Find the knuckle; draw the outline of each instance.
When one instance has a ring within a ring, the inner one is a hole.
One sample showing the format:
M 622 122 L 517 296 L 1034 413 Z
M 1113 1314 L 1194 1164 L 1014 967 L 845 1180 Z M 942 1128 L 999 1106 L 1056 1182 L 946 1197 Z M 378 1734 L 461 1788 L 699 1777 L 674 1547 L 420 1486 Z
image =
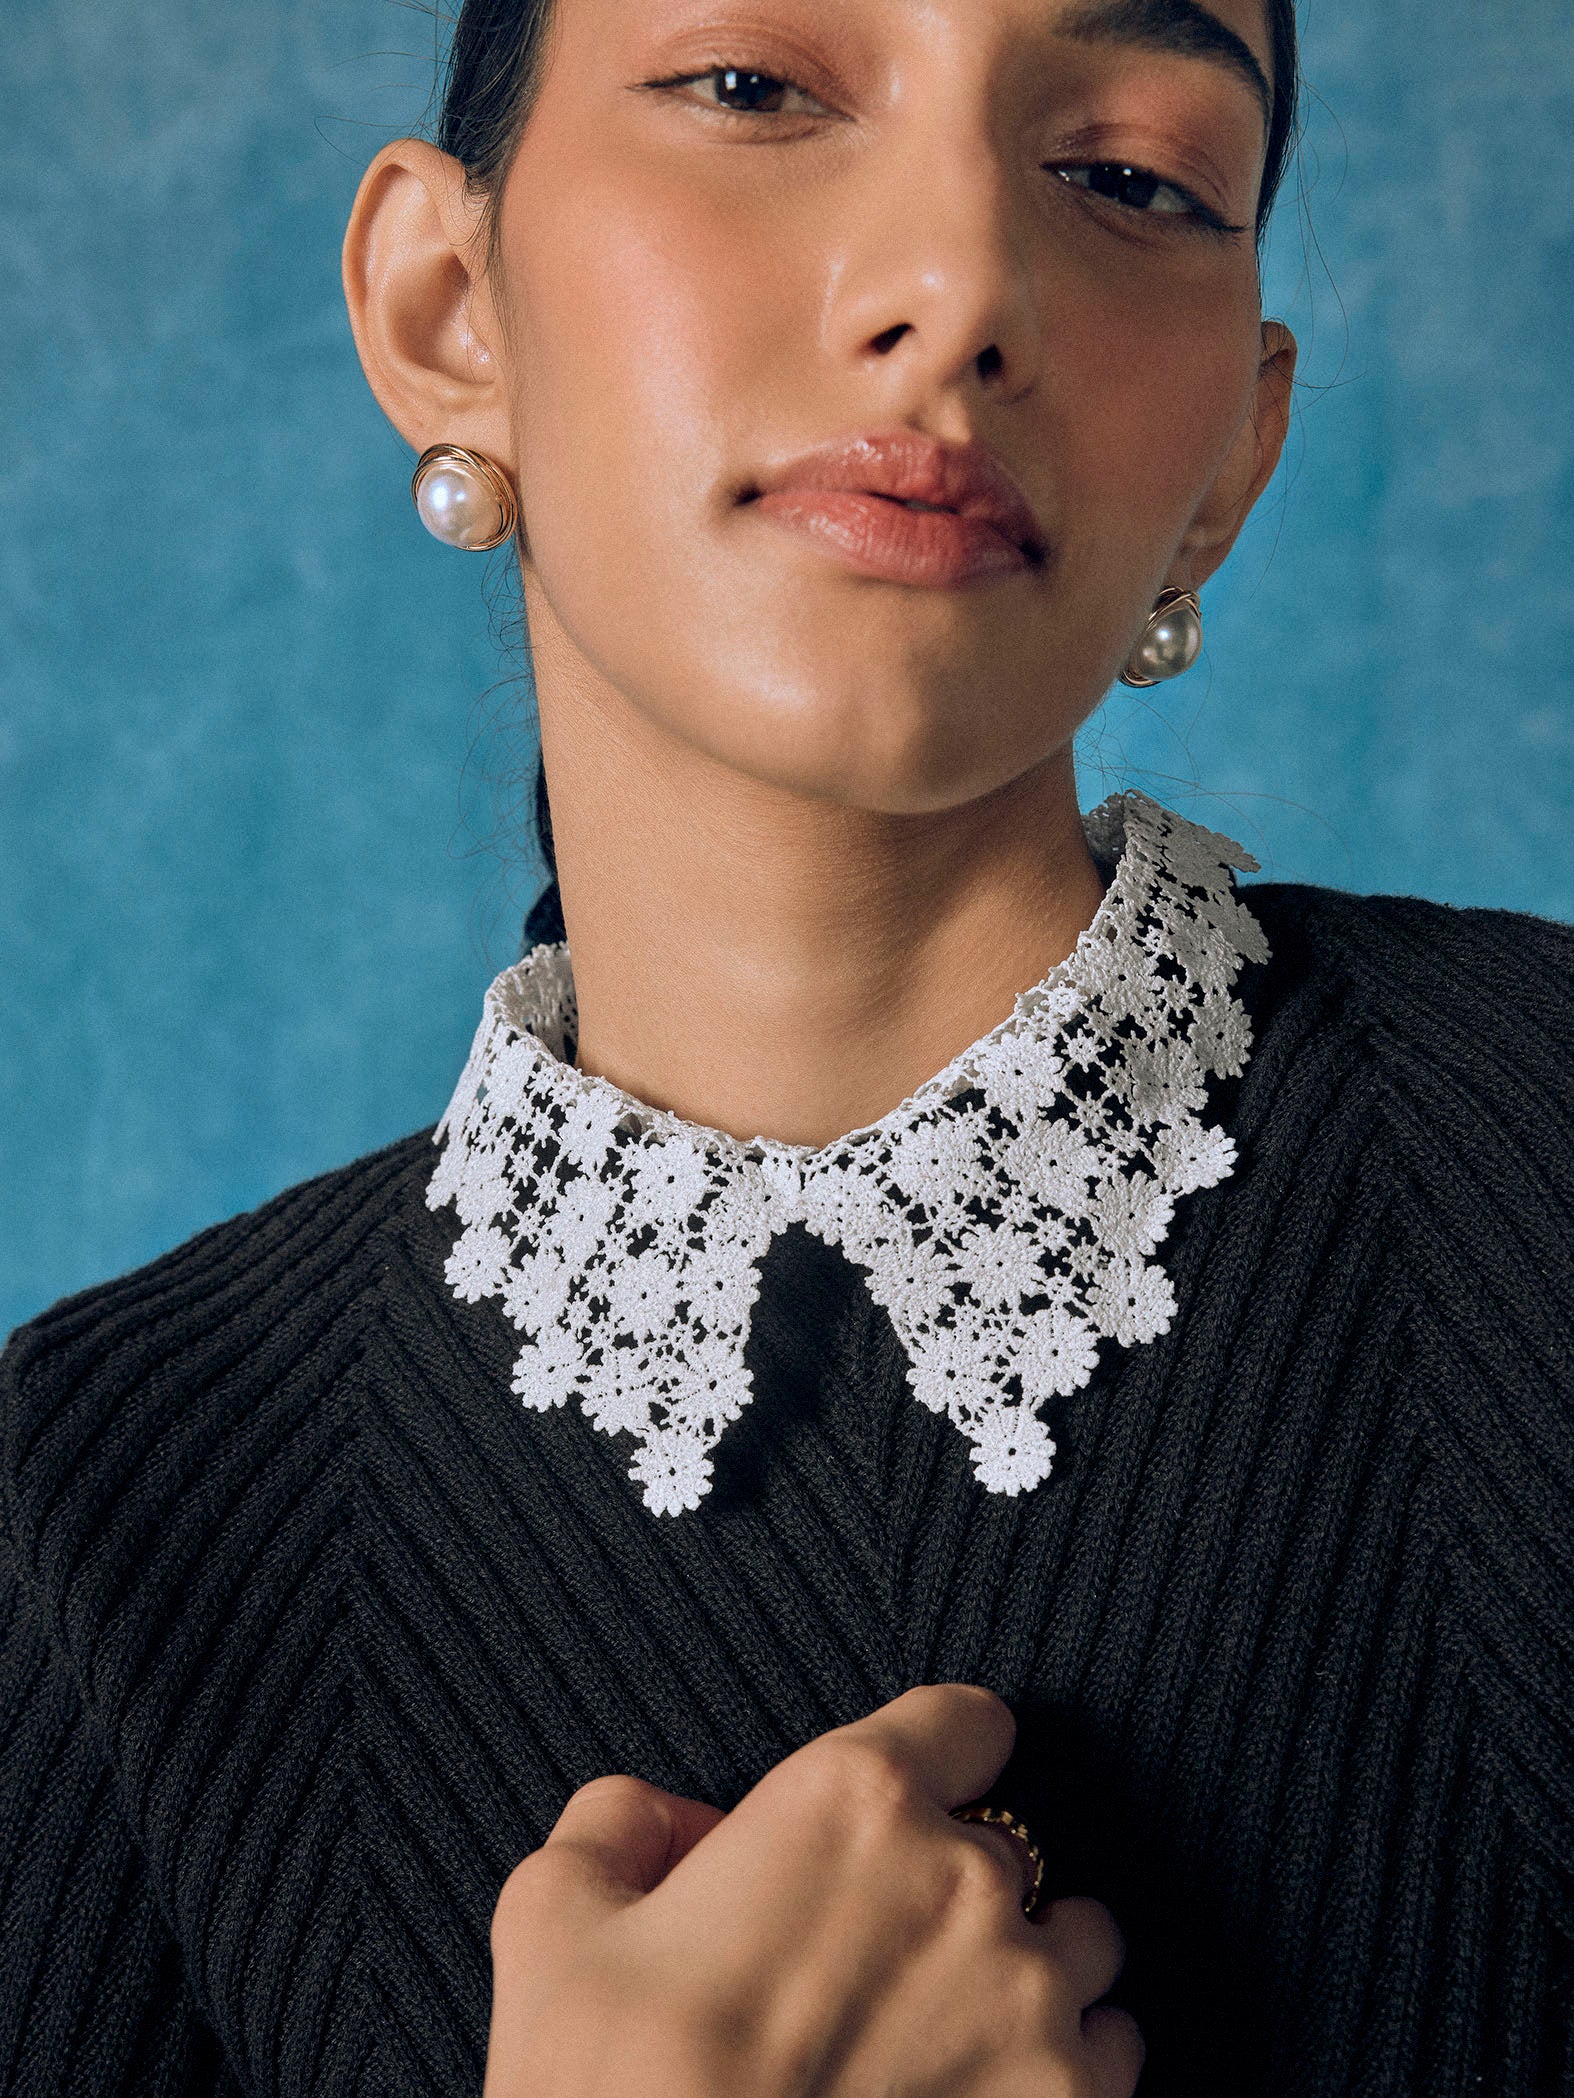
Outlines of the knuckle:
M 595 1817 L 612 1808 L 626 1808 L 648 1789 L 640 1779 L 618 1774 L 604 1774 L 591 1779 L 572 1794 L 548 1839 L 523 1857 L 505 1879 L 494 1909 L 492 1931 L 494 1947 L 501 1935 L 509 1940 L 560 1908 L 593 1871 L 593 1846 L 587 1841 L 587 1831 L 578 1825 L 579 1811 L 588 1806 Z
M 1018 2030 L 1039 2037 L 1064 2029 L 1068 2013 L 1068 1999 L 1065 1979 L 1054 1963 L 1039 1957 L 1025 1957 L 1012 1963 L 1007 1973 L 1006 1990 L 1011 2013 Z
M 827 2008 L 818 1990 L 784 1988 L 763 1995 L 755 1991 L 754 2018 L 746 2028 L 738 2017 L 733 2020 L 734 2045 L 741 2031 L 748 2041 L 743 2053 L 749 2072 L 746 2085 L 742 2078 L 733 2078 L 724 2088 L 806 2093 L 824 2089 L 819 2072 L 827 2050 Z
M 1002 1736 L 1003 1754 L 1008 1754 L 1015 1741 L 1018 1729 L 1016 1716 L 1009 1703 L 985 1685 L 971 1682 L 959 1682 L 936 1687 L 942 1691 L 959 1717 L 967 1716 L 975 1727 L 981 1724 L 986 1733 Z
M 952 1881 L 955 1894 L 965 1902 L 994 1911 L 999 1909 L 1004 1899 L 1019 1907 L 1022 1899 L 1024 1870 L 1006 1850 L 1008 1838 L 999 1843 L 989 1837 L 979 1840 L 965 1834 L 956 1848 L 952 1864 Z
M 911 1812 L 916 1785 L 912 1775 L 883 1742 L 848 1730 L 821 1737 L 804 1756 L 804 1776 L 826 1807 L 883 1825 L 904 1817 Z
M 912 1700 L 964 1709 L 969 1706 L 1009 1717 L 1015 1723 L 1009 1704 L 986 1686 L 975 1681 L 959 1680 L 912 1686 L 898 1698 L 893 1700 L 893 1704 Z
M 639 1801 L 651 1789 L 644 1780 L 626 1773 L 603 1773 L 589 1779 L 575 1790 L 566 1804 L 588 1804 L 593 1807 L 620 1808 Z
M 985 1685 L 971 1682 L 959 1682 L 944 1687 L 971 1700 L 982 1709 L 991 1711 L 997 1716 L 1003 1716 L 1015 1726 L 1015 1716 L 1009 1703 Z
M 992 1745 L 1002 1764 L 1011 1752 L 1018 1730 L 1015 1713 L 1007 1702 L 984 1684 L 964 1681 L 915 1686 L 894 1702 L 898 1706 L 910 1698 L 914 1703 L 910 1721 L 917 1721 L 922 1735 L 959 1749 L 964 1743 L 974 1747 L 981 1741 Z

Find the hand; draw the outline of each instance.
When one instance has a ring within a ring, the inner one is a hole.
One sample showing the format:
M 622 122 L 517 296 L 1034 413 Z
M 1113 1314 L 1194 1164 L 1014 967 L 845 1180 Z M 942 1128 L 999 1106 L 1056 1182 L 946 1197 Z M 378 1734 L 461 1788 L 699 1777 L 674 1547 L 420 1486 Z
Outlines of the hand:
M 985 1792 L 1009 1757 L 1017 1729 L 1009 1707 L 981 1685 L 919 1685 L 860 1720 L 817 1737 L 773 1767 L 729 1813 L 623 1775 L 600 1776 L 573 1793 L 547 1840 L 508 1876 L 492 1921 L 494 1995 L 484 2098 L 1131 2098 L 1145 2046 L 1129 2013 L 1096 2003 L 1121 1972 L 1125 1944 L 1107 1908 L 1087 1896 L 1058 1899 L 1029 1922 L 1020 1905 L 1031 1882 L 1024 1849 L 1004 1830 L 950 1818 L 949 1811 Z

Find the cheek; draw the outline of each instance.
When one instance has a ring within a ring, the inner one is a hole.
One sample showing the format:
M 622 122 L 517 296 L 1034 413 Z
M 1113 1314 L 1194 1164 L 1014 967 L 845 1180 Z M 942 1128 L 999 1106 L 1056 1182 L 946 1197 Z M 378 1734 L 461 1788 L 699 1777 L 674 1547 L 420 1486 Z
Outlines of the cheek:
M 697 505 L 716 504 L 720 488 L 752 454 L 739 452 L 739 404 L 759 395 L 749 384 L 763 343 L 781 327 L 784 300 L 779 252 L 775 262 L 689 183 L 681 196 L 665 196 L 659 182 L 615 170 L 609 178 L 559 190 L 537 220 L 530 215 L 530 182 L 524 179 L 513 229 L 504 217 L 505 254 L 515 305 L 518 366 L 516 409 L 524 480 L 538 489 L 542 514 L 579 539 L 578 555 L 592 551 L 585 539 L 612 537 L 625 548 L 631 531 L 694 534 Z
M 1157 548 L 1182 532 L 1219 474 L 1252 399 L 1261 352 L 1255 274 L 1236 268 L 1226 280 L 1215 270 L 1200 269 L 1194 282 L 1183 272 L 1075 273 L 1052 300 L 1046 334 L 1045 384 L 1070 505 L 1067 527 L 1080 540 L 1084 520 L 1109 551 L 1112 538 Z
M 622 701 L 726 761 L 764 776 L 823 758 L 816 739 L 836 735 L 851 669 L 838 634 L 822 642 L 812 614 L 852 610 L 851 592 L 822 575 L 796 587 L 784 554 L 741 529 L 734 493 L 767 455 L 828 433 L 813 379 L 818 277 L 808 242 L 762 241 L 758 199 L 715 193 L 689 171 L 681 187 L 646 169 L 615 168 L 550 193 L 516 162 L 518 206 L 502 218 L 521 499 L 542 618 L 532 627 L 532 646 L 556 630 Z

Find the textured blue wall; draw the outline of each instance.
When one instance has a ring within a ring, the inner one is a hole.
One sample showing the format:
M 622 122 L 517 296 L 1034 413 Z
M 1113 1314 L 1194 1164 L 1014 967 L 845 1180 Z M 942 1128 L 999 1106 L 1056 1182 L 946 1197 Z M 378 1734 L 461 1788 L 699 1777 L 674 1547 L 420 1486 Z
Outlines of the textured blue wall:
M 531 763 L 529 692 L 507 685 L 501 569 L 448 554 L 418 529 L 405 494 L 410 459 L 365 393 L 341 310 L 336 250 L 357 177 L 380 141 L 419 122 L 432 76 L 429 22 L 393 0 L 252 0 L 198 9 L 172 0 L 47 1 L 11 14 L 0 48 L 0 335 L 7 436 L 0 477 L 0 1327 L 298 1179 L 432 1119 L 447 1099 L 491 973 L 508 959 L 540 870 L 507 854 L 508 769 Z M 1210 640 L 1203 668 L 1166 692 L 1116 695 L 1084 738 L 1084 801 L 1132 780 L 1246 840 L 1272 874 L 1573 915 L 1574 436 L 1567 286 L 1574 278 L 1574 14 L 1558 0 L 1309 0 L 1305 59 L 1316 91 L 1306 155 L 1315 249 L 1288 208 L 1271 252 L 1269 303 L 1312 339 L 1292 465 L 1205 602 Z

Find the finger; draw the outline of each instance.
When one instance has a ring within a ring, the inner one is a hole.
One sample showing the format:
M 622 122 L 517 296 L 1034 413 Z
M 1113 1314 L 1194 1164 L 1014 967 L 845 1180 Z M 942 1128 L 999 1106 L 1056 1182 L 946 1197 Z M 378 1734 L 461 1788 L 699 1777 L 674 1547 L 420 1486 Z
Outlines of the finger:
M 724 1810 L 668 1792 L 633 1776 L 613 1774 L 595 1778 L 572 1793 L 540 1852 L 572 1852 L 591 1895 L 618 1907 L 652 1891 L 672 1869 L 725 1815 Z
M 875 1799 L 880 1815 L 907 1805 L 904 1791 L 942 1806 L 974 1799 L 991 1784 L 1010 1755 L 1017 1728 L 1010 1706 L 982 1685 L 955 1683 L 915 1686 L 863 1718 L 814 1737 L 770 1769 L 725 1817 L 727 1825 L 697 1857 L 670 1871 L 671 1893 L 701 1906 L 714 1918 L 732 1915 L 731 1932 L 769 1932 L 774 1917 L 801 1905 L 805 1887 L 823 1887 L 850 1872 L 848 1833 Z M 845 1757 L 852 1743 L 871 1758 L 861 1769 Z M 882 1765 L 898 1775 L 895 1788 L 884 1785 Z M 882 1843 L 886 1861 L 895 1856 L 891 1843 Z M 871 1791 L 863 1782 L 872 1772 L 878 1780 Z
M 1016 1738 L 1016 1720 L 1009 1705 L 986 1687 L 968 1682 L 916 1686 L 856 1722 L 832 1732 L 874 1741 L 914 1778 L 922 1791 L 944 1809 L 971 1802 L 988 1789 L 1010 1757 Z
M 1066 1896 L 1053 1901 L 1032 1920 L 1044 1947 L 1063 1969 L 1078 2009 L 1091 2005 L 1111 1987 L 1124 1966 L 1126 1948 L 1123 1936 L 1108 1907 L 1090 1896 Z
M 1146 2045 L 1135 2019 L 1127 2012 L 1115 2006 L 1096 2005 L 1082 2013 L 1081 2032 L 1098 2098 L 1132 2098 L 1146 2057 Z
M 1021 1902 L 1026 1901 L 1036 1882 L 1037 1866 L 1024 1840 L 1003 1824 L 961 1821 L 954 1824 L 967 1838 L 981 1840 L 1003 1857 L 1007 1857 L 1013 1872 L 1021 1881 Z
M 719 1807 L 683 1796 L 668 1793 L 664 1795 L 670 1806 L 673 1828 L 664 1871 L 670 1873 L 701 1840 L 727 1818 L 727 1811 Z

